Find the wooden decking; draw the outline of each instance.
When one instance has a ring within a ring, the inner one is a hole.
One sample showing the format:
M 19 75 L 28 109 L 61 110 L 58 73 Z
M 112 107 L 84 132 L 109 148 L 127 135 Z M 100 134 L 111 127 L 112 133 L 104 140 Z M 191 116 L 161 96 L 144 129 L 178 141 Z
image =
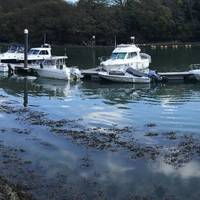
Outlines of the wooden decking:
M 160 76 L 165 78 L 170 81 L 170 80 L 173 81 L 171 80 L 175 81 L 184 80 L 192 76 L 193 74 L 188 71 L 184 72 L 168 72 L 158 73 Z
M 97 77 L 98 76 L 98 72 L 99 72 L 101 68 L 99 67 L 95 68 L 94 68 L 83 70 L 81 70 L 81 74 L 85 77 L 83 78 L 88 78 Z

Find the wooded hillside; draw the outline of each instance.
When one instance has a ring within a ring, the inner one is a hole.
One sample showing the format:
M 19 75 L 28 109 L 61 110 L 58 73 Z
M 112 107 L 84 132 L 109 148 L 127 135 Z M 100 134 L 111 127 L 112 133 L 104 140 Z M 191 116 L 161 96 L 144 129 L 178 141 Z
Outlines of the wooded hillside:
M 193 41 L 200 41 L 200 0 L 122 0 L 81 0 L 76 4 L 70 4 L 63 0 L 0 0 L 0 42 L 19 42 L 23 41 L 23 31 L 26 26 L 29 30 L 32 43 L 41 43 L 43 40 L 43 35 L 47 33 L 47 38 L 49 42 L 60 44 L 66 43 L 83 45 L 90 44 L 92 36 L 96 35 L 96 43 L 100 45 L 106 45 L 113 44 L 115 35 L 116 35 L 119 42 L 125 42 L 130 36 L 134 35 L 139 42 Z

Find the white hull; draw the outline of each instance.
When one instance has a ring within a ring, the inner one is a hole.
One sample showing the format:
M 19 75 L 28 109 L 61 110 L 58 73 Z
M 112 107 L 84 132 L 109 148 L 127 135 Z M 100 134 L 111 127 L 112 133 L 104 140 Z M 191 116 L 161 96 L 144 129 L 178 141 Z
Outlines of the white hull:
M 64 70 L 56 69 L 52 69 L 46 68 L 48 69 L 35 69 L 35 70 L 39 76 L 49 78 L 55 79 L 66 80 L 70 80 L 70 69 L 68 68 L 62 69 Z
M 129 83 L 150 83 L 151 79 L 150 81 L 150 78 L 146 77 L 138 77 L 131 75 L 110 75 L 106 72 L 99 72 L 99 76 L 104 79 L 107 80 L 114 82 Z
M 141 72 L 146 73 L 148 74 L 149 72 L 149 65 L 148 63 L 144 64 L 134 63 L 131 65 L 123 65 L 125 64 L 119 65 L 111 65 L 103 66 L 103 69 L 107 71 L 126 71 L 126 69 L 130 68 L 130 67 Z
M 2 53 L 4 54 L 0 54 L 0 59 L 2 63 L 16 63 L 20 61 L 18 60 L 22 60 L 24 55 L 21 53 Z

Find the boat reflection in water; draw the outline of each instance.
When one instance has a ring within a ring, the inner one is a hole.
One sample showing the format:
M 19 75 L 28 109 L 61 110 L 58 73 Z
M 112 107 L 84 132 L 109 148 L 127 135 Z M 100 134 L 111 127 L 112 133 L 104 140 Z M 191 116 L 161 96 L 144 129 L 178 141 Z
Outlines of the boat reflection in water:
M 144 84 L 129 84 L 111 83 L 83 81 L 75 82 L 71 82 L 64 80 L 58 80 L 39 77 L 39 78 L 28 76 L 25 77 L 21 76 L 14 76 L 8 77 L 8 73 L 0 73 L 0 85 L 3 90 L 8 94 L 17 97 L 21 96 L 24 92 L 24 88 L 28 92 L 30 96 L 44 96 L 65 97 L 69 96 L 70 92 L 77 88 L 78 95 L 81 99 L 85 98 L 90 99 L 101 99 L 107 104 L 116 104 L 120 103 L 123 104 L 139 102 L 139 99 L 147 103 L 145 104 L 166 104 L 164 103 L 173 104 L 182 104 L 185 102 L 190 101 L 191 96 L 195 95 L 196 96 L 200 95 L 199 92 L 200 86 L 197 84 L 179 84 L 177 88 L 177 84 L 162 85 Z
M 44 78 L 38 78 L 31 76 L 13 76 L 9 77 L 7 73 L 0 73 L 0 81 L 1 89 L 8 95 L 13 99 L 16 101 L 20 100 L 17 98 L 22 97 L 23 99 L 23 105 L 24 107 L 28 107 L 28 97 L 39 97 L 43 96 L 54 97 L 66 97 L 69 95 L 70 91 L 70 83 L 69 81 L 59 80 L 55 80 Z
M 127 84 L 121 83 L 123 84 L 117 83 L 108 83 L 94 82 L 84 81 L 81 85 L 80 89 L 84 94 L 86 96 L 89 98 L 101 98 L 105 100 L 109 100 L 111 104 L 112 103 L 120 103 L 125 104 L 137 99 L 138 98 L 139 98 L 141 93 L 147 93 L 151 90 L 152 90 L 151 84 Z
M 0 83 L 1 87 L 7 94 L 15 96 L 20 96 L 23 92 L 25 87 L 30 96 L 45 96 L 47 95 L 50 96 L 67 96 L 70 88 L 70 82 L 66 81 L 58 80 L 53 80 L 45 78 L 38 78 L 30 76 L 14 76 L 8 77 L 8 74 L 4 73 L 0 73 Z
M 39 77 L 41 78 L 37 78 L 33 83 L 33 85 L 37 88 L 38 88 L 44 93 L 46 93 L 52 96 L 54 96 L 65 97 L 69 95 L 70 91 L 70 82 L 65 80 L 57 80 L 53 79 L 43 78 Z

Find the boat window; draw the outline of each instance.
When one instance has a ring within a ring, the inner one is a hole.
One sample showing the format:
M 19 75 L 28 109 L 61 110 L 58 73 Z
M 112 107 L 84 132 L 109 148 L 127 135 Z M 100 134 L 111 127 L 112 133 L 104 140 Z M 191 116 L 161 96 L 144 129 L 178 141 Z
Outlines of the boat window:
M 112 53 L 111 58 L 112 59 L 124 59 L 127 53 Z
M 48 51 L 44 50 L 42 50 L 42 52 L 41 50 L 39 54 L 42 55 L 48 55 Z
M 29 50 L 28 54 L 35 55 L 37 55 L 39 52 L 39 50 L 35 50 L 31 49 L 33 50 Z
M 132 52 L 128 54 L 127 59 L 129 59 L 133 58 L 137 56 L 137 53 L 136 52 Z
M 112 52 L 111 59 L 117 59 L 117 57 L 118 53 L 113 53 Z
M 23 47 L 19 47 L 17 50 L 17 52 L 22 53 L 24 53 L 24 48 Z
M 13 45 L 9 47 L 7 52 L 10 53 L 21 52 L 25 51 L 24 50 L 22 46 L 17 46 Z
M 11 53 L 15 53 L 16 51 L 16 49 L 8 49 L 8 51 L 6 52 Z

